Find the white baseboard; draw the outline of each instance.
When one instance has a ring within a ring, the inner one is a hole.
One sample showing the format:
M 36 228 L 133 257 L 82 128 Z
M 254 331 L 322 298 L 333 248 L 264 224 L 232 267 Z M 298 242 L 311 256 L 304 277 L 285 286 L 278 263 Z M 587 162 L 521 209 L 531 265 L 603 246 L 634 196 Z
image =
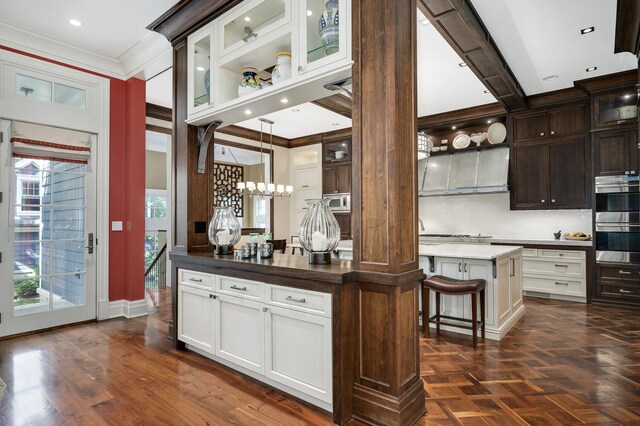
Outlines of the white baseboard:
M 147 307 L 147 303 L 145 299 L 133 301 L 123 300 L 113 301 L 109 302 L 109 318 L 113 318 L 124 317 L 128 319 L 148 315 Z

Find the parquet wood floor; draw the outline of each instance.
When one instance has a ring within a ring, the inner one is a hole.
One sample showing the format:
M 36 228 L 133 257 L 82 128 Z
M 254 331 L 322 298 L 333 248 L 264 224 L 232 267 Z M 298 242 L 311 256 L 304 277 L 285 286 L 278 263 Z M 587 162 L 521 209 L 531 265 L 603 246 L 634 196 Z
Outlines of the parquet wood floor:
M 59 424 L 96 425 L 188 424 L 193 425 L 331 425 L 329 415 L 242 376 L 193 353 L 174 351 L 167 337 L 170 297 L 161 290 L 149 294 L 150 316 L 131 320 L 117 319 L 0 341 L 0 375 L 7 384 L 7 392 L 0 406 L 0 424 L 55 425 Z M 471 338 L 450 333 L 421 342 L 421 370 L 427 397 L 427 414 L 418 424 L 486 425 L 640 424 L 640 310 L 526 299 L 527 314 L 502 342 L 480 341 L 477 350 L 471 349 Z

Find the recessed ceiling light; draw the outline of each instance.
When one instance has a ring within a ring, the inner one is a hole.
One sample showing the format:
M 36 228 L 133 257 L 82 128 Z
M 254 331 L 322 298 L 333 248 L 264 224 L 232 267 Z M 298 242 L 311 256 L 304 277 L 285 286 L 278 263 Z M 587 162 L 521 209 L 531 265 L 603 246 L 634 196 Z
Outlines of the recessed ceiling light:
M 582 35 L 590 33 L 595 31 L 595 27 L 593 26 L 585 28 L 584 28 L 580 30 L 580 32 Z
M 549 81 L 554 80 L 558 78 L 559 78 L 559 76 L 554 74 L 552 75 L 548 75 L 542 78 L 543 81 Z
M 452 126 L 451 128 L 452 130 L 456 130 L 458 128 L 456 126 Z
M 307 16 L 312 16 L 313 14 L 314 13 L 310 10 L 307 10 Z
M 301 110 L 297 109 L 293 109 L 290 111 L 294 112 L 298 112 Z
M 485 90 L 484 91 L 485 94 L 489 94 L 491 92 L 488 90 L 489 89 Z
M 82 25 L 82 23 L 78 20 L 74 19 L 70 19 L 69 22 L 72 25 L 78 27 Z
M 201 66 L 199 66 L 195 68 L 197 69 L 195 70 L 200 71 L 205 71 L 205 68 Z
M 596 66 L 592 67 L 586 68 L 586 72 L 591 72 L 597 70 L 597 67 Z
M 287 98 L 283 98 L 279 101 L 284 104 L 288 103 L 288 99 Z
M 250 22 L 251 20 L 252 19 L 248 16 L 244 17 L 244 19 L 246 22 Z
M 462 62 L 458 64 L 460 68 L 461 67 L 465 67 L 468 65 L 464 62 Z
M 247 115 L 251 115 L 252 113 L 252 111 L 248 109 L 247 109 L 243 112 Z

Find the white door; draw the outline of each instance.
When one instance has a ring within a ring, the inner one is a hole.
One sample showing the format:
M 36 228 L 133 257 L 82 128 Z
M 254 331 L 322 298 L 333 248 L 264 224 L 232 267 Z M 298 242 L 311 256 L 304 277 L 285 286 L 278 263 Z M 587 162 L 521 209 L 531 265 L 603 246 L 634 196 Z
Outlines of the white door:
M 35 156 L 31 158 L 13 157 L 9 140 L 11 133 L 11 122 L 3 120 L 0 125 L 5 139 L 0 145 L 0 190 L 3 196 L 0 205 L 0 250 L 2 254 L 0 268 L 0 336 L 12 335 L 96 318 L 96 258 L 98 251 L 96 236 L 96 159 L 93 153 L 87 164 L 53 160 Z M 95 152 L 96 135 L 90 138 Z

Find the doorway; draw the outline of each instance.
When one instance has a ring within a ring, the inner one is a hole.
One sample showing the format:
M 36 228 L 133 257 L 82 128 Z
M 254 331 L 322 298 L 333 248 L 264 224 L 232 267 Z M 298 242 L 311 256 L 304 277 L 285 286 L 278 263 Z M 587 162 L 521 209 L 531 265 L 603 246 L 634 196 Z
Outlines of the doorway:
M 1 336 L 23 333 L 96 318 L 96 264 L 97 242 L 94 237 L 96 228 L 96 157 L 95 150 L 96 136 L 87 133 L 27 123 L 2 120 L 0 126 L 4 135 L 11 135 L 10 143 L 0 144 L 0 190 L 4 195 L 0 208 L 0 226 L 2 261 L 0 265 L 0 276 L 10 278 L 0 280 Z

